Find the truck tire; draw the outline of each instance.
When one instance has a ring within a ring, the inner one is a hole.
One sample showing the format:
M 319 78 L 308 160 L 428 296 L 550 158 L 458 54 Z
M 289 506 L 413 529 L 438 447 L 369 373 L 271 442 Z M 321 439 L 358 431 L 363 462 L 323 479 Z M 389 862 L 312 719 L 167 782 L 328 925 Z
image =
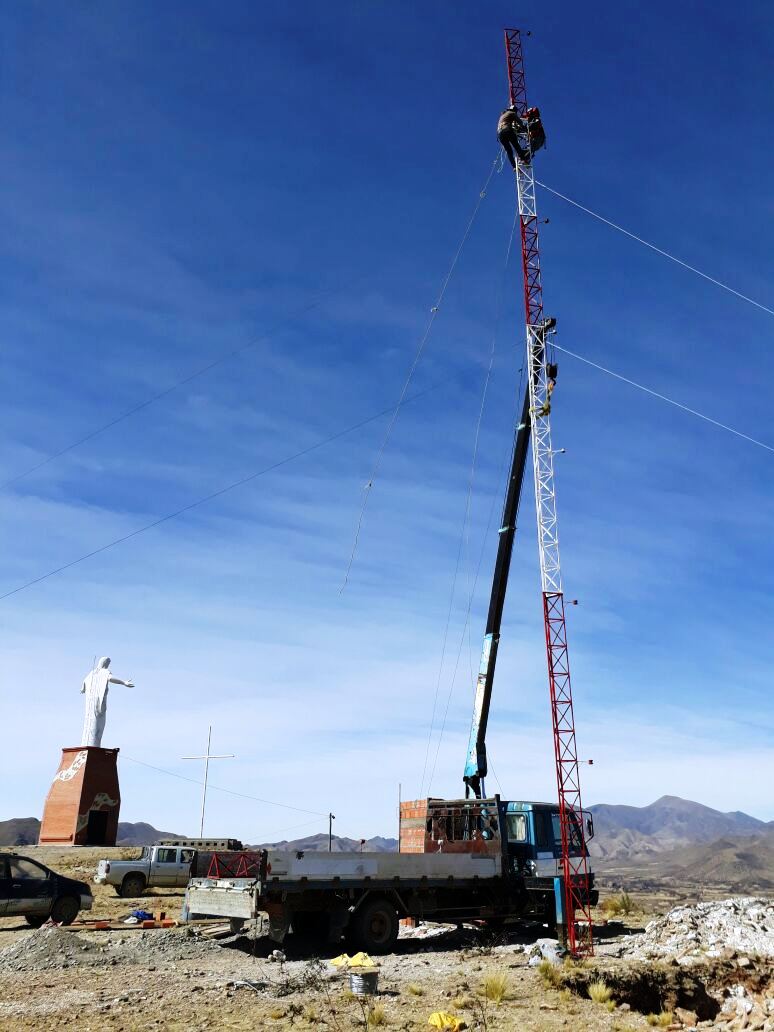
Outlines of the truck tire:
M 56 899 L 51 909 L 51 920 L 59 924 L 70 925 L 75 919 L 80 909 L 80 900 L 73 896 L 63 896 Z
M 146 885 L 146 881 L 143 875 L 139 874 L 129 874 L 124 877 L 121 885 L 119 895 L 123 898 L 135 898 L 143 895 Z
M 398 938 L 399 920 L 394 904 L 387 898 L 378 898 L 368 899 L 355 911 L 350 924 L 350 935 L 354 942 L 367 952 L 375 954 L 385 954 L 392 950 Z
M 237 935 L 242 932 L 245 924 L 245 919 L 233 917 L 229 918 L 229 924 L 230 930 L 233 935 Z

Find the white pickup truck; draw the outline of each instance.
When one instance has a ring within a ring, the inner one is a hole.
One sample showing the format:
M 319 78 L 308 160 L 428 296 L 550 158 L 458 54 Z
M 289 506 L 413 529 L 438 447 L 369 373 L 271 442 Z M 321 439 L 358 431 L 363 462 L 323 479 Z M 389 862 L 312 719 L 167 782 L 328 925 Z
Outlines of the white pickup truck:
M 185 887 L 192 876 L 206 874 L 211 852 L 204 853 L 190 846 L 154 845 L 143 847 L 140 858 L 132 860 L 122 860 L 104 859 L 99 861 L 94 882 L 98 884 L 109 884 L 114 886 L 118 895 L 125 898 L 135 898 L 141 896 L 148 887 Z

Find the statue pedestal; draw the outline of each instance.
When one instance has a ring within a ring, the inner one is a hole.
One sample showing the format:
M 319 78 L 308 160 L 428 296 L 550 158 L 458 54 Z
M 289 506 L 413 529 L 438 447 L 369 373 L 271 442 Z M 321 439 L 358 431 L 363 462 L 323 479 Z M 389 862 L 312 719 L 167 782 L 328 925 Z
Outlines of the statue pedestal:
M 61 761 L 46 800 L 39 837 L 39 845 L 89 845 L 112 846 L 116 843 L 120 802 L 117 763 L 118 750 L 83 746 L 63 749 Z

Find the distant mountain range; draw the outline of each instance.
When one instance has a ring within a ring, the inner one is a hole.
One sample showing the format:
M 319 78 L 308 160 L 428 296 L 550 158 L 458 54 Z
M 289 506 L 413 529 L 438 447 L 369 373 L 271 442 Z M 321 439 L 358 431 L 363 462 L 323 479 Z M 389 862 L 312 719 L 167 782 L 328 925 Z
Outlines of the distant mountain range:
M 595 836 L 590 845 L 590 853 L 594 856 L 608 860 L 646 859 L 668 851 L 722 839 L 735 840 L 774 831 L 774 822 L 765 822 L 738 811 L 724 813 L 698 803 L 673 796 L 664 796 L 646 807 L 600 804 L 589 807 L 594 819 Z
M 0 822 L 0 847 L 31 845 L 37 844 L 40 830 L 40 821 L 36 818 L 16 818 Z M 179 837 L 174 833 L 161 831 L 144 822 L 119 822 L 117 844 L 123 846 L 139 846 L 151 844 L 161 838 L 172 838 Z
M 765 822 L 738 811 L 724 813 L 698 803 L 672 796 L 665 796 L 644 807 L 602 804 L 589 807 L 594 817 L 595 834 L 589 845 L 595 868 L 606 881 L 622 883 L 634 887 L 666 882 L 724 887 L 734 891 L 774 891 L 774 822 Z M 20 818 L 0 822 L 0 846 L 36 844 L 41 824 L 36 818 Z M 140 846 L 179 835 L 159 830 L 147 823 L 120 822 L 118 845 Z M 383 852 L 396 851 L 397 839 L 378 836 L 363 841 L 333 835 L 332 848 L 335 852 L 354 851 Z M 297 839 L 260 844 L 274 849 L 328 851 L 328 835 L 322 833 Z
M 397 839 L 378 836 L 362 841 L 333 835 L 331 839 L 331 852 L 392 852 L 397 851 L 398 845 Z M 328 850 L 329 844 L 328 834 L 321 833 L 294 840 L 283 840 L 279 842 L 265 843 L 250 848 L 268 848 L 280 850 L 315 851 L 323 852 Z

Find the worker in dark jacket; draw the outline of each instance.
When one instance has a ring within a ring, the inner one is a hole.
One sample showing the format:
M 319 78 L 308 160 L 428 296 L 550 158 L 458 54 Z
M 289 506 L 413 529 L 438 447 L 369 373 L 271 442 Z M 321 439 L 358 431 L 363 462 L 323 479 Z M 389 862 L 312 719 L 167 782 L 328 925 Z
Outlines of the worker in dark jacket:
M 529 153 L 521 146 L 520 135 L 525 137 L 528 131 L 527 126 L 518 114 L 514 104 L 502 112 L 498 123 L 497 132 L 498 139 L 504 150 L 512 167 L 516 168 L 516 156 L 526 164 L 529 160 Z

